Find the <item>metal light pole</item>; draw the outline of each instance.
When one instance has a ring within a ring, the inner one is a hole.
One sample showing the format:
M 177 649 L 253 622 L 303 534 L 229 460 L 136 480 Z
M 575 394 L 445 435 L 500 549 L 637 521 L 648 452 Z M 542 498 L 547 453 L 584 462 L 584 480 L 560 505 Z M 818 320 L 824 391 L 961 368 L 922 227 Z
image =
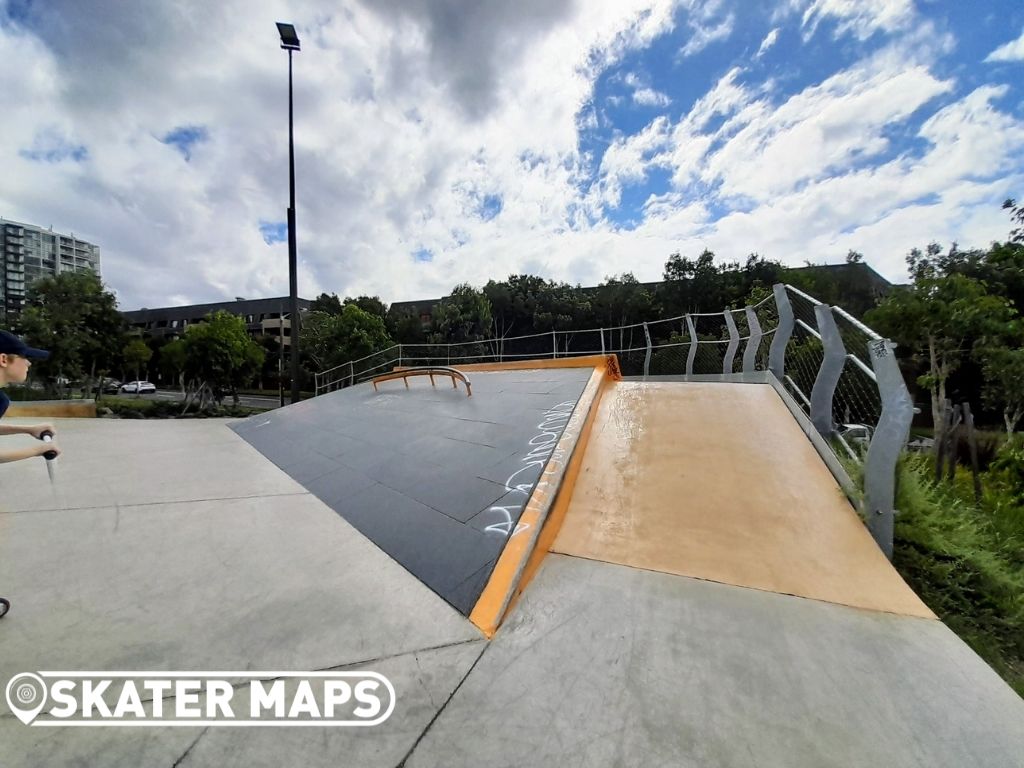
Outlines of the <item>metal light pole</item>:
M 283 305 L 279 307 L 279 364 L 278 368 L 279 390 L 279 405 L 283 408 L 285 404 L 285 400 L 283 384 L 284 354 L 284 339 L 283 328 L 284 309 Z
M 293 123 L 292 69 L 292 52 L 300 50 L 300 43 L 293 24 L 276 23 L 281 39 L 281 48 L 288 51 L 289 69 L 289 146 L 290 204 L 287 212 L 288 228 L 290 294 L 290 316 L 291 403 L 299 402 L 299 316 L 297 282 L 296 228 L 295 217 L 295 181 Z

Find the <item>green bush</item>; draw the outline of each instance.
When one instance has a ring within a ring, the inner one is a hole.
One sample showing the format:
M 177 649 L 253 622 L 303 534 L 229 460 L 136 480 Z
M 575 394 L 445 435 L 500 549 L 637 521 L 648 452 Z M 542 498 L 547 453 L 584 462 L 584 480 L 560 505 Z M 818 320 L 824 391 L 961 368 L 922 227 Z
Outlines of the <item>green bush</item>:
M 980 505 L 973 504 L 969 473 L 961 471 L 957 484 L 934 483 L 931 456 L 905 455 L 898 468 L 895 535 L 893 563 L 902 576 L 936 614 L 1015 688 L 1024 696 L 1024 572 L 1021 567 L 1021 532 L 1024 528 L 1024 510 L 998 498 L 998 490 L 989 491 Z
M 108 408 L 120 418 L 240 418 L 265 411 L 261 408 L 235 407 L 228 405 L 221 407 L 212 406 L 198 413 L 193 406 L 183 417 L 184 403 L 180 401 L 143 399 L 130 397 L 106 397 L 98 406 Z
M 156 405 L 157 401 L 149 400 L 141 398 L 123 397 L 106 397 L 98 404 L 98 408 L 108 408 L 115 414 L 122 418 L 145 418 L 149 411 Z
M 1024 440 L 1019 437 L 1013 441 L 1008 442 L 1002 447 L 991 464 L 988 476 L 993 485 L 1004 493 L 1019 506 L 1024 506 Z

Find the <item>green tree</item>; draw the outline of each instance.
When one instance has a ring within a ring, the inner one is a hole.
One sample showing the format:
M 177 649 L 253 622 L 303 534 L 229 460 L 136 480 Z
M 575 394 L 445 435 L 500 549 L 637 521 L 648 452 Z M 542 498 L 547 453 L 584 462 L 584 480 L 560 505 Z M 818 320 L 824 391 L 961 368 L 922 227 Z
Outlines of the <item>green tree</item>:
M 264 360 L 259 373 L 259 389 L 266 389 L 271 382 L 276 387 L 279 380 L 280 369 L 284 366 L 280 339 L 275 335 L 260 335 L 255 338 L 255 342 L 264 350 Z
M 383 320 L 386 320 L 388 313 L 388 306 L 377 296 L 364 296 L 354 298 L 346 297 L 343 303 L 345 305 L 354 304 L 365 312 L 379 317 Z
M 1010 242 L 1020 244 L 1024 244 L 1024 204 L 1018 205 L 1014 199 L 1010 198 L 1005 201 L 1002 207 L 1010 211 L 1011 220 L 1015 226 L 1010 233 Z
M 432 320 L 431 343 L 456 343 L 481 340 L 487 336 L 491 327 L 491 304 L 482 290 L 478 290 L 467 284 L 459 284 L 453 290 L 451 295 L 442 300 L 435 310 Z
M 423 322 L 420 317 L 414 310 L 407 308 L 397 308 L 392 304 L 386 319 L 386 328 L 389 335 L 396 342 L 402 344 L 410 344 L 423 343 L 426 338 Z
M 34 365 L 35 371 L 51 382 L 62 376 L 71 379 L 85 379 L 85 389 L 90 390 L 97 381 L 118 366 L 125 343 L 125 324 L 117 309 L 116 298 L 104 286 L 98 276 L 93 273 L 65 272 L 53 277 L 46 277 L 36 281 L 29 288 L 26 305 L 16 329 L 25 335 L 29 343 L 51 351 L 51 357 Z
M 1024 416 L 1024 349 L 1018 348 L 1013 349 L 1005 347 L 1001 349 L 990 350 L 983 357 L 984 372 L 986 381 L 986 393 L 992 403 L 1002 407 L 1004 422 L 1008 437 L 1012 437 L 1017 425 Z
M 171 341 L 161 348 L 159 358 L 159 365 L 162 373 L 169 378 L 177 382 L 185 394 L 185 372 L 187 364 L 187 353 L 184 339 L 179 338 Z
M 199 408 L 203 409 L 210 398 L 220 402 L 226 392 L 231 392 L 236 406 L 238 402 L 237 388 L 246 383 L 257 373 L 264 360 L 264 350 L 248 336 L 243 318 L 221 310 L 207 315 L 204 322 L 189 326 L 183 338 L 185 345 L 185 372 L 191 383 L 192 396 L 186 399 L 186 411 L 197 395 L 199 399 Z
M 1012 437 L 1017 425 L 1024 416 L 1024 321 L 1018 319 L 1001 327 L 998 332 L 978 343 L 977 354 L 981 362 L 984 381 L 982 392 L 987 404 L 1001 410 L 1008 438 Z
M 334 316 L 318 312 L 308 313 L 303 326 L 303 345 L 313 367 L 317 370 L 324 370 L 346 362 L 364 357 L 387 348 L 393 345 L 382 318 L 361 309 L 353 302 L 344 306 L 340 315 Z
M 1016 314 L 1005 298 L 990 295 L 982 282 L 952 271 L 942 258 L 941 249 L 932 243 L 924 253 L 917 249 L 912 250 L 907 261 L 913 280 L 912 285 L 895 291 L 867 314 L 866 321 L 878 331 L 911 350 L 923 364 L 927 372 L 917 379 L 930 392 L 933 423 L 937 431 L 941 429 L 943 409 L 949 377 L 972 350 L 977 340 L 995 333 Z
M 520 336 L 551 329 L 537 328 L 536 317 L 539 311 L 544 311 L 543 307 L 550 303 L 547 297 L 551 290 L 551 284 L 542 278 L 534 275 L 519 274 L 510 276 L 504 281 L 499 282 L 491 281 L 481 290 L 491 306 L 492 328 L 492 336 L 500 339 L 509 336 Z
M 153 356 L 153 352 L 141 338 L 132 338 L 125 346 L 123 350 L 123 355 L 126 365 L 135 372 L 135 380 L 142 379 L 140 374 L 142 367 L 147 365 Z
M 342 302 L 336 294 L 321 293 L 310 305 L 310 312 L 321 312 L 330 315 L 340 315 L 342 310 Z
M 632 335 L 636 328 L 623 329 L 623 326 L 631 326 L 654 318 L 654 300 L 651 294 L 635 277 L 632 273 L 624 273 L 619 276 L 607 277 L 598 287 L 592 303 L 594 321 L 602 328 L 619 328 L 619 339 L 611 338 L 613 348 L 625 349 L 633 346 Z M 630 334 L 628 339 L 622 336 L 626 333 Z
M 722 277 L 714 262 L 716 256 L 712 251 L 705 249 L 696 260 L 691 260 L 677 253 L 671 254 L 665 266 L 663 276 L 665 283 L 663 287 L 665 309 L 674 315 L 699 312 L 715 312 L 723 310 L 726 304 L 726 294 Z

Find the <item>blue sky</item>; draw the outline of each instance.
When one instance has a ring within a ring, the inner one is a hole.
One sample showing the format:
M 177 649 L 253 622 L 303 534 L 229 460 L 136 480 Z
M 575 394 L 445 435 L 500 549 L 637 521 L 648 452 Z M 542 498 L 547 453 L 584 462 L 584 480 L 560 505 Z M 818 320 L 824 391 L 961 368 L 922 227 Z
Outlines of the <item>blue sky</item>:
M 852 248 L 889 279 L 903 280 L 905 252 L 933 240 L 983 248 L 1010 230 L 1001 200 L 1024 195 L 1024 5 L 1006 0 L 976 4 L 913 0 L 781 0 L 762 3 L 683 0 L 525 0 L 520 3 L 399 0 L 198 3 L 163 0 L 116 10 L 68 0 L 0 0 L 0 64 L 0 80 L 10 111 L 0 127 L 1 217 L 67 230 L 101 245 L 104 277 L 126 308 L 287 293 L 287 60 L 277 46 L 275 21 L 292 21 L 303 43 L 294 61 L 300 293 L 376 294 L 389 301 L 439 296 L 461 281 L 477 285 L 521 270 L 584 285 L 630 270 L 641 280 L 658 280 L 669 253 L 714 250 L 721 261 L 737 261 L 752 252 L 790 264 L 839 261 Z

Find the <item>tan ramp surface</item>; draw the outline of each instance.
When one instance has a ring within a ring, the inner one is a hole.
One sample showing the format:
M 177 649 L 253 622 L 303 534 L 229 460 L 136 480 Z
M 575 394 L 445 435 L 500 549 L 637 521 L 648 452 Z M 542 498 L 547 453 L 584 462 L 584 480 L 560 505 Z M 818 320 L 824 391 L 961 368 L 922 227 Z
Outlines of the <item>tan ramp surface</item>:
M 616 382 L 604 393 L 564 522 L 551 551 L 559 553 L 886 612 L 935 618 L 886 560 L 813 447 L 774 389 L 763 384 Z

